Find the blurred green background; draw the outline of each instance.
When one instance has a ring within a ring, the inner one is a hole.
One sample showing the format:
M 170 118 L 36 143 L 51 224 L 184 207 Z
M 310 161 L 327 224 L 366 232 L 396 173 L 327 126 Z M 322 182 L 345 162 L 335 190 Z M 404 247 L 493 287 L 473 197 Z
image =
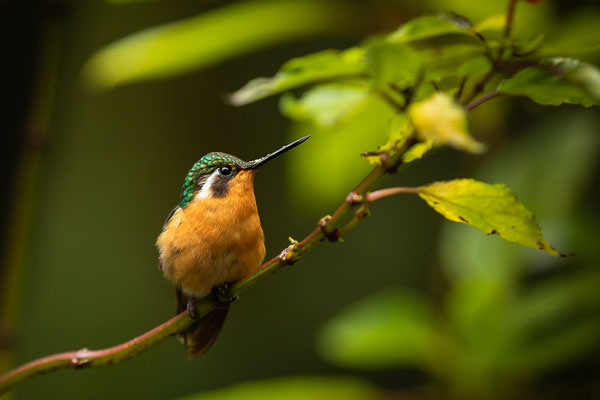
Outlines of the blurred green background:
M 242 107 L 227 106 L 224 97 L 255 77 L 273 75 L 286 60 L 318 50 L 350 47 L 371 34 L 388 32 L 419 13 L 451 10 L 475 20 L 505 11 L 505 1 L 476 2 L 471 0 L 286 2 L 148 1 L 8 1 L 1 2 L 6 50 L 3 60 L 2 88 L 5 92 L 2 203 L 3 251 L 2 278 L 3 324 L 0 328 L 1 361 L 19 364 L 44 355 L 86 347 L 94 349 L 112 346 L 140 334 L 173 316 L 174 290 L 158 271 L 154 242 L 170 209 L 178 202 L 183 177 L 196 160 L 209 151 L 224 151 L 248 160 L 261 156 L 300 135 L 313 134 L 311 140 L 258 173 L 255 190 L 270 259 L 288 244 L 288 236 L 301 240 L 371 168 L 358 154 L 386 141 L 376 135 L 378 118 L 327 135 L 313 123 L 291 123 L 279 113 L 277 98 Z M 216 344 L 203 358 L 189 362 L 180 343 L 173 338 L 128 362 L 102 369 L 57 372 L 23 383 L 13 394 L 18 399 L 177 398 L 245 382 L 298 376 L 267 387 L 243 386 L 205 398 L 292 398 L 375 398 L 383 392 L 390 398 L 592 398 L 600 395 L 600 354 L 599 185 L 600 116 L 596 108 L 539 106 L 526 99 L 497 99 L 473 111 L 473 132 L 492 149 L 482 157 L 441 149 L 385 181 L 385 185 L 411 186 L 460 176 L 507 184 L 536 216 L 550 243 L 574 257 L 558 259 L 487 236 L 472 228 L 445 221 L 414 197 L 387 198 L 372 206 L 373 215 L 339 245 L 322 244 L 298 263 L 260 284 L 237 301 Z M 600 38 L 600 9 L 595 1 L 546 2 L 539 5 L 519 4 L 517 26 L 524 31 L 544 31 L 549 38 L 587 39 Z M 138 56 L 135 46 L 122 50 L 105 47 L 139 31 L 129 42 L 159 37 L 147 59 Z M 598 65 L 597 51 L 586 58 Z

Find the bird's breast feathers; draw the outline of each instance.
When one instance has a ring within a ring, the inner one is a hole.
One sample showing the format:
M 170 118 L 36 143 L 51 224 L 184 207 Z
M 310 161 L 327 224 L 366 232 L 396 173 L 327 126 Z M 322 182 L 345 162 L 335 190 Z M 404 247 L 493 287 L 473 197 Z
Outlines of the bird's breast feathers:
M 264 236 L 260 223 L 252 186 L 252 173 L 233 182 L 226 197 L 198 196 L 184 208 L 178 208 L 167 223 L 157 241 L 163 273 L 170 280 L 187 293 L 199 297 L 207 295 L 213 286 L 239 279 L 250 272 L 260 264 L 265 255 Z

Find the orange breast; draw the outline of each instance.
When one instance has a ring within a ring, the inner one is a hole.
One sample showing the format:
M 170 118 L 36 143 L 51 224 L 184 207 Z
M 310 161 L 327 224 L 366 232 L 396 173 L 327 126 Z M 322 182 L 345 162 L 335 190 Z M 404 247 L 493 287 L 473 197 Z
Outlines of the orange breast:
M 240 171 L 231 183 L 226 197 L 209 197 L 202 199 L 196 199 L 189 203 L 186 208 L 177 210 L 157 240 L 160 256 L 160 260 L 165 276 L 184 291 L 197 297 L 202 297 L 210 293 L 212 287 L 227 282 L 235 281 L 248 273 L 261 263 L 265 255 L 264 236 L 260 223 L 253 190 L 253 181 L 254 171 Z

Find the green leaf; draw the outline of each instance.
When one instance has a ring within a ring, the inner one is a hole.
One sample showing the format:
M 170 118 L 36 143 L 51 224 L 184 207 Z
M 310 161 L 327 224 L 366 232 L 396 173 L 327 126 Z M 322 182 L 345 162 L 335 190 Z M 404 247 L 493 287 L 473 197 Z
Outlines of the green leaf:
M 363 153 L 369 163 L 376 165 L 381 165 L 381 155 L 385 152 L 390 155 L 394 155 L 396 150 L 404 144 L 409 136 L 414 130 L 409 118 L 404 113 L 397 113 L 390 118 L 387 127 L 388 140 L 384 145 L 378 146 L 378 151 L 373 154 L 369 153 Z M 407 163 L 413 161 L 422 157 L 425 152 L 431 148 L 431 143 L 427 149 L 425 143 L 419 143 L 412 146 L 403 156 L 403 162 Z
M 397 89 L 404 89 L 415 84 L 421 67 L 420 55 L 408 45 L 400 44 L 394 44 L 382 42 L 378 42 L 369 46 L 367 50 L 367 59 L 370 72 L 379 88 L 385 88 L 393 84 Z
M 580 104 L 587 107 L 600 104 L 600 71 L 592 65 L 572 59 L 562 58 L 554 58 L 548 60 L 539 67 L 532 67 L 519 71 L 512 77 L 502 82 L 497 89 L 500 93 L 511 95 L 521 95 L 526 96 L 538 103 L 546 105 L 559 105 L 563 103 Z
M 474 78 L 481 77 L 488 73 L 492 68 L 492 64 L 488 57 L 484 55 L 478 55 L 467 59 L 463 59 L 461 64 L 457 66 L 457 70 L 456 72 L 459 77 L 467 77 Z
M 409 136 L 414 130 L 411 122 L 407 115 L 403 113 L 396 113 L 390 118 L 387 129 L 390 140 L 394 141 L 399 145 L 403 144 Z
M 447 93 L 437 93 L 421 102 L 412 104 L 407 111 L 417 131 L 417 133 L 424 141 L 432 141 L 434 146 L 448 145 L 458 149 L 474 153 L 480 153 L 485 151 L 485 145 L 474 140 L 469 133 L 469 126 L 466 114 L 463 108 L 456 104 L 452 98 Z
M 508 241 L 531 247 L 538 248 L 556 256 L 563 256 L 545 240 L 533 214 L 527 209 L 504 184 L 489 184 L 469 179 L 458 179 L 449 181 L 433 183 L 419 188 L 419 195 L 434 209 L 448 219 L 453 221 L 471 225 L 488 234 L 495 234 Z
M 393 290 L 379 293 L 369 298 L 362 300 L 348 308 L 326 324 L 319 336 L 318 347 L 320 354 L 328 360 L 338 365 L 370 369 L 394 367 L 408 365 L 425 366 L 434 356 L 436 348 L 434 344 L 436 337 L 433 313 L 422 297 L 410 292 L 398 290 Z
M 388 40 L 393 43 L 406 43 L 425 40 L 447 35 L 458 35 L 475 39 L 473 35 L 469 30 L 468 27 L 445 15 L 428 15 L 415 18 L 402 25 L 399 29 L 389 35 Z
M 434 143 L 430 140 L 425 140 L 427 141 L 417 143 L 410 148 L 402 157 L 403 164 L 406 164 L 411 162 L 422 158 L 424 154 L 428 152 L 432 147 Z
M 409 73 L 408 78 L 401 76 L 399 82 L 415 82 L 418 73 L 422 73 L 423 81 L 433 80 L 439 82 L 442 78 L 456 77 L 457 71 L 464 64 L 475 58 L 483 56 L 487 50 L 471 28 L 469 23 L 462 18 L 445 15 L 432 15 L 412 19 L 387 37 L 387 42 L 396 46 L 403 45 L 402 55 L 398 55 L 397 60 L 389 64 L 390 76 L 392 71 L 405 71 Z M 390 55 L 392 46 L 389 50 L 384 48 Z
M 583 240 L 576 238 L 581 229 L 575 229 L 572 224 L 574 209 L 585 213 L 585 209 L 579 204 L 581 195 L 592 182 L 600 160 L 600 136 L 598 132 L 599 119 L 585 109 L 562 109 L 556 111 L 542 123 L 525 124 L 519 128 L 505 149 L 483 164 L 476 176 L 478 180 L 504 183 L 519 195 L 519 199 L 535 212 L 551 242 L 578 255 L 572 260 L 550 259 L 540 252 L 533 252 L 494 237 L 487 237 L 474 229 L 465 229 L 457 224 L 445 224 L 442 229 L 440 243 L 444 269 L 452 281 L 477 277 L 483 277 L 488 280 L 497 281 L 523 274 L 523 269 L 557 268 L 569 261 L 590 257 L 594 254 L 582 248 Z M 586 221 L 593 221 L 588 211 Z M 557 182 L 562 182 L 558 191 Z M 568 140 L 564 139 L 568 131 Z
M 540 48 L 544 40 L 545 36 L 543 33 L 541 33 L 532 38 L 520 39 L 515 38 L 513 45 L 513 55 L 516 57 L 524 56 L 535 52 Z
M 325 376 L 296 376 L 290 377 L 238 383 L 228 387 L 181 398 L 181 400 L 278 400 L 282 399 L 291 400 L 303 400 L 307 399 L 322 400 L 375 400 L 380 398 L 381 394 L 373 385 L 360 379 L 348 377 Z
M 484 69 L 488 72 L 491 67 L 491 64 L 482 48 L 472 46 L 458 45 L 450 45 L 435 49 L 421 49 L 420 54 L 423 59 L 424 69 L 424 81 L 433 80 L 439 82 L 443 79 L 448 78 L 452 78 L 457 81 L 460 78 L 474 74 L 478 76 L 482 74 L 479 70 Z
M 282 98 L 280 104 L 281 112 L 288 117 L 300 121 L 310 121 L 316 126 L 322 128 L 332 127 L 341 123 L 348 119 L 352 113 L 356 112 L 364 105 L 372 92 L 364 85 L 334 84 L 320 85 L 310 89 L 304 93 L 300 99 L 296 99 L 292 93 L 286 93 Z
M 104 89 L 132 82 L 173 76 L 195 69 L 210 66 L 243 54 L 290 40 L 316 34 L 345 31 L 352 28 L 360 16 L 359 7 L 354 7 L 343 1 L 287 0 L 283 1 L 249 1 L 225 6 L 198 16 L 145 30 L 113 43 L 94 54 L 84 67 L 84 77 L 96 87 Z
M 579 86 L 593 97 L 596 102 L 595 104 L 599 104 L 600 100 L 600 70 L 595 66 L 575 59 L 565 58 L 552 58 L 544 63 L 552 69 L 558 69 L 560 73 L 564 75 L 567 80 Z
M 235 105 L 244 105 L 281 92 L 299 87 L 308 84 L 329 79 L 358 76 L 365 73 L 367 68 L 365 58 L 364 50 L 360 48 L 351 48 L 344 51 L 332 50 L 327 50 L 301 57 L 295 58 L 287 62 L 273 78 L 258 78 L 249 82 L 230 96 L 230 102 Z
M 507 0 L 489 0 L 483 1 L 461 0 L 427 0 L 427 6 L 434 10 L 451 10 L 455 13 L 466 16 L 473 21 L 482 21 L 491 16 L 506 15 L 507 4 Z M 531 35 L 546 29 L 550 24 L 554 29 L 556 11 L 554 5 L 551 1 L 546 1 L 534 7 L 523 4 L 517 5 L 516 16 L 513 22 L 515 35 Z

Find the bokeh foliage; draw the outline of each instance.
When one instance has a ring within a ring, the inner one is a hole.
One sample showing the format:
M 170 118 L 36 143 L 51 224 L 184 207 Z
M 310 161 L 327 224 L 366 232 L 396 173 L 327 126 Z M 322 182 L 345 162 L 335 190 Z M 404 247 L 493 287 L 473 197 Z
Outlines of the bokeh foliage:
M 303 377 L 251 382 L 188 397 L 210 399 L 250 397 L 265 398 L 297 397 L 372 398 L 385 391 L 410 390 L 423 383 L 442 394 L 459 394 L 466 398 L 524 397 L 537 390 L 545 377 L 598 351 L 598 257 L 595 253 L 597 207 L 585 203 L 597 169 L 598 121 L 590 112 L 569 108 L 556 118 L 525 99 L 513 98 L 522 110 L 511 109 L 504 99 L 494 99 L 468 114 L 455 96 L 464 100 L 493 67 L 493 61 L 534 64 L 517 72 L 505 71 L 487 82 L 486 92 L 497 90 L 505 95 L 526 97 L 540 104 L 599 104 L 598 41 L 600 26 L 598 9 L 578 9 L 564 17 L 551 1 L 536 5 L 519 2 L 510 46 L 503 40 L 506 1 L 428 1 L 411 10 L 394 1 L 386 5 L 393 10 L 451 12 L 418 17 L 390 32 L 378 34 L 343 50 L 325 49 L 287 61 L 272 78 L 255 79 L 227 98 L 239 106 L 281 93 L 280 112 L 292 121 L 288 136 L 312 134 L 304 153 L 289 153 L 285 182 L 290 208 L 306 219 L 318 217 L 339 202 L 380 157 L 357 157 L 363 151 L 388 151 L 416 128 L 421 136 L 421 149 L 413 154 L 410 167 L 399 176 L 417 185 L 464 176 L 492 183 L 505 183 L 537 217 L 549 241 L 563 252 L 577 254 L 565 260 L 519 247 L 460 224 L 443 223 L 440 238 L 428 237 L 421 251 L 440 252 L 427 266 L 422 259 L 405 257 L 403 250 L 429 222 L 420 217 L 409 230 L 415 234 L 387 250 L 390 257 L 377 259 L 367 251 L 380 236 L 400 235 L 398 226 L 356 235 L 366 248 L 358 257 L 348 245 L 318 267 L 336 270 L 334 287 L 344 281 L 344 271 L 334 267 L 346 251 L 361 259 L 359 275 L 379 273 L 375 262 L 390 263 L 393 268 L 427 269 L 444 284 L 410 284 L 398 279 L 359 289 L 320 313 L 320 325 L 329 316 L 316 341 L 316 351 L 329 365 L 382 381 L 379 387 L 365 378 Z M 120 85 L 173 77 L 299 38 L 363 31 L 355 25 L 372 3 L 298 1 L 257 1 L 219 5 L 206 13 L 140 32 L 113 43 L 87 59 L 83 77 L 100 89 L 128 90 Z M 410 202 L 395 206 L 395 199 L 377 209 L 369 224 L 393 214 L 411 214 L 416 206 Z M 404 376 L 407 369 L 425 371 L 426 376 L 400 385 L 373 372 L 391 370 L 396 377 Z M 298 357 L 289 359 L 283 374 L 307 372 Z M 481 153 L 485 142 L 491 155 L 459 157 L 443 147 Z M 288 310 L 298 306 L 282 301 L 282 312 L 262 322 L 290 316 Z M 328 282 L 315 295 L 303 290 L 300 295 L 313 297 L 337 290 Z M 229 382 L 226 377 L 201 386 L 210 389 Z M 123 8 L 152 6 L 113 0 Z M 276 112 L 271 101 L 262 113 L 267 118 Z M 241 363 L 240 346 L 229 362 Z M 265 336 L 266 345 L 277 346 L 277 338 Z M 187 391 L 193 394 L 197 386 L 187 378 Z M 122 384 L 130 370 L 111 381 Z M 454 174 L 420 172 L 450 169 Z M 158 168 L 149 161 L 145 167 L 157 174 Z M 243 370 L 241 376 L 265 377 Z M 293 284 L 285 279 L 272 285 Z M 580 57 L 583 62 L 558 57 Z M 108 96 L 111 92 L 96 92 L 96 96 Z M 87 256 L 75 248 L 78 259 Z M 293 325 L 302 330 L 300 317 Z M 112 188 L 125 191 L 125 183 Z M 111 312 L 100 316 L 109 322 Z M 286 289 L 274 292 L 281 298 Z M 163 142 L 159 147 L 173 149 Z

